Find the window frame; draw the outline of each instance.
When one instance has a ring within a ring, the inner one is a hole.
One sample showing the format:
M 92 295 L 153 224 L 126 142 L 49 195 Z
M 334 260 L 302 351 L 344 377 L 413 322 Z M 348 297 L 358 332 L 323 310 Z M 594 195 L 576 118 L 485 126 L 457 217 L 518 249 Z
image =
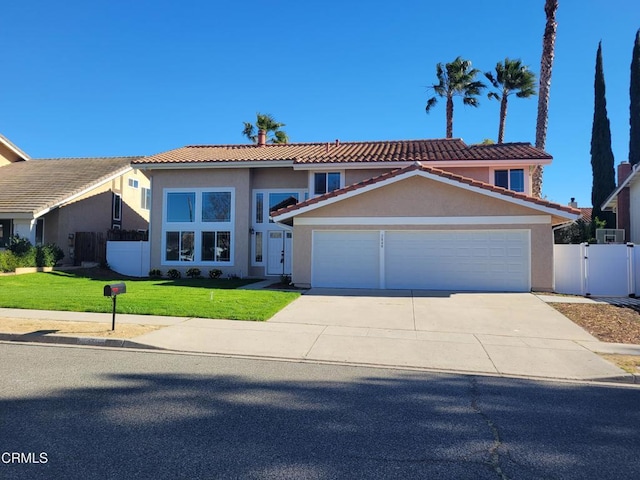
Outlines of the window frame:
M 326 174 L 325 183 L 325 189 L 328 190 L 329 174 L 339 174 L 339 185 L 336 189 L 344 188 L 345 184 L 345 170 L 337 169 L 328 169 L 326 170 L 313 170 L 309 172 L 308 186 L 309 196 L 311 198 L 323 195 L 330 192 L 325 191 L 324 193 L 316 193 L 315 186 L 316 174 Z
M 526 173 L 526 168 L 518 166 L 516 167 L 495 167 L 491 169 L 491 175 L 492 185 L 499 186 L 496 181 L 496 174 L 499 172 L 506 172 L 508 186 L 503 188 L 519 193 L 529 194 L 529 177 Z M 522 172 L 522 190 L 514 190 L 512 187 L 512 174 L 518 171 Z
M 151 189 L 146 187 L 143 187 L 140 189 L 141 193 L 141 209 L 150 211 L 151 207 Z

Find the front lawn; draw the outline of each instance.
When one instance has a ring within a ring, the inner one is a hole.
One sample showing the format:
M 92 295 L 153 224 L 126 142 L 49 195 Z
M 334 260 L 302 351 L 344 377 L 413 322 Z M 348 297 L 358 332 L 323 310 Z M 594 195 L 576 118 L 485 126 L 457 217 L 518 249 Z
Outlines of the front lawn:
M 0 308 L 12 308 L 88 312 L 112 312 L 112 298 L 103 296 L 103 287 L 108 283 L 125 281 L 127 292 L 117 298 L 117 312 L 134 314 L 248 320 L 266 320 L 299 296 L 299 293 L 261 290 L 239 290 L 235 288 L 251 282 L 246 280 L 216 279 L 182 279 L 178 280 L 122 278 L 112 271 L 106 275 L 101 271 L 81 271 L 38 273 L 0 277 Z

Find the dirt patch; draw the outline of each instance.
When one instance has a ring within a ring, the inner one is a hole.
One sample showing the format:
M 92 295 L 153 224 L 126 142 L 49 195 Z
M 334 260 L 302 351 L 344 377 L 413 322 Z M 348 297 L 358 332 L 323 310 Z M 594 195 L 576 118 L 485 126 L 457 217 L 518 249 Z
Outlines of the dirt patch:
M 633 309 L 628 307 L 605 304 L 588 304 L 578 303 L 574 304 L 564 303 L 550 303 L 549 305 L 586 330 L 601 341 L 611 343 L 640 344 L 640 313 Z
M 0 318 L 0 332 L 4 333 L 21 334 L 26 334 L 36 332 L 45 332 L 55 335 L 73 335 L 87 337 L 101 337 L 125 339 L 129 339 L 162 328 L 161 326 L 130 324 L 120 324 L 116 323 L 114 332 L 111 329 L 111 323 L 78 322 L 31 319 L 5 318 Z
M 626 355 L 600 354 L 602 357 L 611 362 L 614 363 L 622 369 L 629 373 L 640 374 L 640 356 Z

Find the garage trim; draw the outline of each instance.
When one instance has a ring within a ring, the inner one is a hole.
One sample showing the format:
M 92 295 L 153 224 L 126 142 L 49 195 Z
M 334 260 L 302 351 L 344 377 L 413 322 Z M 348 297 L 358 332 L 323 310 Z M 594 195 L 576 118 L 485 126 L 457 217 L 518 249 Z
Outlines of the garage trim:
M 551 224 L 551 215 L 524 215 L 522 216 L 484 216 L 462 217 L 306 217 L 294 218 L 294 225 L 299 226 L 321 226 L 336 225 L 341 226 L 362 225 L 366 226 L 399 225 L 495 225 L 512 225 L 535 224 Z

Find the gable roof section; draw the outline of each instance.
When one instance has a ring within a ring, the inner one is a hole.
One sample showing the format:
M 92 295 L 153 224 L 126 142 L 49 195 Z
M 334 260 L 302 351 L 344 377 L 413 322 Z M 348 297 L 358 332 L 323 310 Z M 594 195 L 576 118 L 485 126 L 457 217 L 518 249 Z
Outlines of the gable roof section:
M 251 145 L 234 145 L 188 146 L 139 159 L 132 162 L 135 166 L 145 166 L 149 168 L 159 168 L 180 165 L 191 165 L 242 164 L 252 162 L 282 162 L 289 165 L 340 164 L 377 163 L 398 163 L 419 161 L 427 162 L 484 161 L 509 161 L 528 160 L 534 163 L 549 163 L 552 158 L 549 154 L 526 143 L 515 143 L 467 146 L 461 139 L 438 139 L 434 140 L 412 140 L 353 142 L 269 144 L 263 146 Z
M 0 143 L 4 145 L 10 150 L 13 152 L 24 161 L 29 160 L 30 158 L 26 153 L 19 148 L 7 138 L 4 135 L 0 134 Z
M 4 166 L 0 178 L 0 214 L 23 214 L 28 217 L 37 217 L 132 169 L 131 160 L 140 157 L 112 157 L 110 158 L 34 159 L 27 162 L 20 162 Z
M 353 185 L 345 187 L 285 208 L 272 212 L 273 219 L 278 222 L 286 221 L 298 215 L 386 185 L 417 175 L 437 181 L 455 186 L 538 210 L 544 213 L 563 217 L 572 220 L 578 219 L 581 214 L 581 210 L 529 196 L 445 171 L 431 167 L 425 166 L 418 161 L 414 165 L 393 171 Z

